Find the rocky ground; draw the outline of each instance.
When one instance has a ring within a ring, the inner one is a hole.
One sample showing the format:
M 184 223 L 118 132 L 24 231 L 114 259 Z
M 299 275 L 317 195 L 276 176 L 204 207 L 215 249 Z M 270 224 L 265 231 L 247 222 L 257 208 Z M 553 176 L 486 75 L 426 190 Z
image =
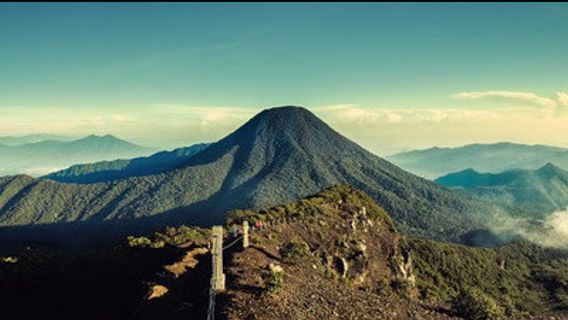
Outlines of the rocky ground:
M 362 206 L 345 199 L 317 199 L 317 212 L 270 226 L 252 234 L 253 243 L 249 248 L 229 254 L 228 259 L 230 263 L 227 271 L 228 289 L 226 293 L 218 297 L 221 308 L 218 312 L 220 317 L 232 320 L 249 319 L 447 319 L 454 319 L 443 310 L 425 306 L 414 298 L 412 270 L 405 270 L 405 254 L 399 250 L 400 237 L 395 231 L 389 219 L 379 207 L 370 205 Z M 311 211 L 310 203 L 298 210 Z M 276 267 L 280 272 L 273 272 Z

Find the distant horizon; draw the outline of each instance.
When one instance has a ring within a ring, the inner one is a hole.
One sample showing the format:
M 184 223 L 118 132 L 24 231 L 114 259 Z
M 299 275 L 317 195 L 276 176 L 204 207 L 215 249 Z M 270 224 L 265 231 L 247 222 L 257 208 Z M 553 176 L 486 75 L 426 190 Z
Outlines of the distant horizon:
M 148 145 L 111 133 L 90 134 L 82 135 L 70 135 L 54 134 L 44 132 L 40 133 L 34 133 L 18 135 L 0 135 L 0 140 L 6 138 L 22 138 L 38 136 L 54 137 L 56 138 L 44 139 L 39 141 L 46 141 L 50 140 L 55 141 L 74 141 L 84 139 L 92 136 L 101 137 L 110 136 L 114 138 L 136 144 L 146 148 L 155 149 L 157 152 L 171 150 L 178 148 L 188 147 L 195 144 L 206 143 L 214 143 L 220 140 L 202 141 L 194 141 L 183 144 L 171 146 L 156 146 Z M 497 141 L 493 142 L 475 142 L 463 144 L 449 145 L 435 145 L 418 148 L 402 149 L 393 153 L 383 154 L 378 154 L 372 150 L 368 150 L 380 156 L 391 156 L 396 154 L 414 151 L 423 151 L 436 148 L 443 149 L 458 148 L 475 145 L 487 145 L 510 144 L 529 146 L 538 146 L 562 148 L 568 149 L 568 146 L 550 144 L 536 143 L 528 143 L 509 141 Z M 359 144 L 356 140 L 355 142 Z
M 526 144 L 541 144 L 568 147 L 568 138 L 564 132 L 568 118 L 568 66 L 568 41 L 562 41 L 568 28 L 568 3 L 562 3 L 270 3 L 238 3 L 224 4 L 190 3 L 0 3 L 0 42 L 6 44 L 0 51 L 0 136 L 41 133 L 78 136 L 109 133 L 135 143 L 159 149 L 169 149 L 197 142 L 218 140 L 266 107 L 284 105 L 300 105 L 308 108 L 341 133 L 374 153 L 384 155 L 436 146 L 452 146 L 503 141 Z

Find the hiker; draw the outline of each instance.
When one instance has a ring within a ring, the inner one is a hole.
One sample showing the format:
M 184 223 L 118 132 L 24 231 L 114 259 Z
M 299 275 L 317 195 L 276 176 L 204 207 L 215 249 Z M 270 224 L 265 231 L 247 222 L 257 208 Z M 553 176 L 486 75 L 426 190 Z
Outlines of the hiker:
M 256 220 L 255 223 L 255 228 L 260 230 L 261 229 L 262 229 L 263 224 L 261 220 Z
M 230 230 L 230 235 L 231 233 L 232 238 L 236 238 L 238 235 L 238 229 L 237 225 L 233 225 Z

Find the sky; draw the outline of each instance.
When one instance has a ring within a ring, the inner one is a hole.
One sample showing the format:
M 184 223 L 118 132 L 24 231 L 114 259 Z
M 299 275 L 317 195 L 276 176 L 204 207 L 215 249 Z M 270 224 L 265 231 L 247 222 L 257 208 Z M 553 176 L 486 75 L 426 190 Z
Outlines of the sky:
M 568 146 L 568 3 L 562 3 L 254 3 L 97 3 L 26 3 L 0 3 L 0 136 L 45 133 L 79 136 L 108 133 L 144 145 L 159 148 L 170 148 L 219 139 L 265 108 L 283 105 L 299 105 L 308 108 L 340 132 L 370 150 L 381 155 L 419 148 L 505 141 Z

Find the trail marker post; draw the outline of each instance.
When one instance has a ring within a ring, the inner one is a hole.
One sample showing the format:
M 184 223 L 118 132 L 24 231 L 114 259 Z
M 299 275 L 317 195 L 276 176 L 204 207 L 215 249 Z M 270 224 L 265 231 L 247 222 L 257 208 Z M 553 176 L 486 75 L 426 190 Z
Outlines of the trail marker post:
M 223 226 L 213 226 L 212 231 L 212 272 L 211 285 L 212 289 L 216 292 L 221 292 L 225 290 L 225 275 L 223 272 Z
M 243 244 L 242 242 L 243 248 L 245 248 L 249 247 L 249 225 L 248 221 L 243 221 L 243 226 L 242 224 L 243 230 Z

